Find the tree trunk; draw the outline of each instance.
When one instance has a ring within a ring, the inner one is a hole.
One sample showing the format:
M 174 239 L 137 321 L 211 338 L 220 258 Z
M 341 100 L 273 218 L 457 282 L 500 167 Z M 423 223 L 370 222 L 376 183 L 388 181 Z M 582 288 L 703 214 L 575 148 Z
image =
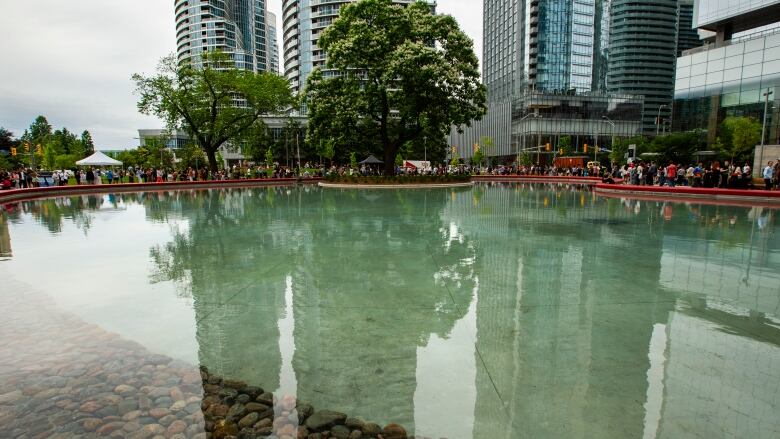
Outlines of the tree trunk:
M 217 172 L 218 168 L 218 166 L 216 158 L 216 153 L 215 151 L 210 149 L 206 149 L 206 153 L 209 164 L 210 171 L 213 173 Z
M 391 144 L 388 131 L 389 117 L 390 110 L 386 92 L 382 92 L 381 105 L 380 135 L 384 153 L 384 169 L 385 175 L 391 176 L 395 175 L 395 155 L 398 148 Z

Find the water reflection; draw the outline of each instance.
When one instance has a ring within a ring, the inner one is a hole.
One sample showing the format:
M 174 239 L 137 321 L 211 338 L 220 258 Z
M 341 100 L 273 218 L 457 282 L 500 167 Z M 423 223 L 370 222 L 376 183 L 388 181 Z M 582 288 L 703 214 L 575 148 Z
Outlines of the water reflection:
M 419 435 L 454 438 L 541 437 L 776 437 L 780 431 L 779 371 L 780 357 L 780 264 L 777 211 L 599 198 L 581 187 L 496 184 L 455 191 L 334 191 L 307 187 L 120 195 L 68 210 L 65 203 L 44 209 L 42 203 L 25 203 L 10 217 L 10 233 L 32 221 L 64 236 L 70 232 L 62 221 L 90 215 L 94 229 L 107 210 L 142 205 L 146 221 L 171 225 L 169 238 L 148 248 L 153 286 L 169 288 L 193 308 L 198 362 L 214 374 L 243 381 L 283 395 L 381 423 L 397 422 Z

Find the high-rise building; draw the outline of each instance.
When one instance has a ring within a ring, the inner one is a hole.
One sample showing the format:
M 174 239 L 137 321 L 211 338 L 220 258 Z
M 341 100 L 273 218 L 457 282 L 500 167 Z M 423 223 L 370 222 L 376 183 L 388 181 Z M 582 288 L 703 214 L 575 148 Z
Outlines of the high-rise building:
M 496 145 L 491 155 L 514 155 L 524 152 L 533 152 L 538 161 L 551 162 L 563 138 L 568 137 L 570 152 L 591 154 L 600 147 L 609 146 L 614 138 L 634 136 L 641 131 L 642 95 L 621 90 L 609 92 L 607 85 L 611 37 L 611 6 L 616 1 L 602 0 L 484 0 L 484 27 L 483 79 L 488 91 L 489 108 L 484 120 L 465 130 L 453 129 L 449 139 L 461 157 L 471 157 L 474 144 L 483 136 L 493 137 Z M 676 15 L 671 28 L 676 31 Z M 669 55 L 673 61 L 675 47 Z M 667 87 L 672 88 L 673 75 Z
M 201 54 L 209 52 L 220 51 L 231 54 L 238 68 L 253 71 L 265 71 L 269 69 L 267 43 L 266 0 L 175 0 L 175 13 L 177 44 L 177 56 L 180 63 L 190 62 L 197 66 L 201 64 Z
M 703 45 L 697 30 L 694 27 L 693 23 L 694 17 L 694 0 L 679 0 L 679 21 L 678 30 L 677 55 L 679 58 L 683 51 L 691 49 Z
M 277 31 L 276 14 L 267 11 L 267 48 L 268 70 L 274 73 L 279 73 L 280 71 L 279 61 L 278 38 Z
M 780 0 L 754 0 L 747 2 L 727 2 L 719 0 L 696 0 L 694 22 L 699 30 L 713 32 L 714 36 L 708 39 L 707 45 L 685 51 L 677 60 L 673 127 L 675 131 L 701 131 L 710 145 L 716 144 L 722 123 L 728 116 L 748 116 L 765 124 L 765 139 L 767 144 L 780 144 L 780 42 Z M 756 165 L 762 163 L 758 152 Z
M 488 90 L 488 96 L 491 101 L 506 101 L 526 89 L 554 92 L 580 92 L 603 91 L 605 87 L 606 51 L 608 42 L 609 20 L 607 2 L 587 0 L 552 0 L 548 1 L 532 0 L 484 0 L 484 22 L 483 77 Z
M 317 46 L 317 41 L 324 30 L 338 17 L 340 9 L 343 5 L 357 0 L 283 0 L 282 9 L 284 66 L 284 75 L 289 79 L 292 90 L 300 92 L 305 87 L 307 78 L 315 68 L 324 68 L 326 63 L 326 56 L 323 50 Z M 417 0 L 393 0 L 396 4 L 407 5 L 413 3 Z
M 607 80 L 608 92 L 644 96 L 643 127 L 644 134 L 650 134 L 658 131 L 660 116 L 669 119 L 674 91 L 678 20 L 678 0 L 612 0 L 611 5 L 611 16 L 608 71 Z

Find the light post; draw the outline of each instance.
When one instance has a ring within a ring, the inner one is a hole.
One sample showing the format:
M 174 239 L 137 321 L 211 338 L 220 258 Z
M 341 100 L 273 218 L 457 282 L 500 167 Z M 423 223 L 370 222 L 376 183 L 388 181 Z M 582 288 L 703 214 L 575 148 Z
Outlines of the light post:
M 610 149 L 614 151 L 615 124 L 608 116 L 604 115 L 602 117 L 602 121 L 609 123 L 612 129 L 611 142 Z
M 768 109 L 768 104 L 769 96 L 773 94 L 773 91 L 768 88 L 767 87 L 767 91 L 763 95 L 765 99 L 765 105 L 764 109 L 762 130 L 761 145 L 761 150 L 759 164 L 759 170 L 764 163 L 765 135 L 766 133 L 766 121 Z
M 660 113 L 662 108 L 669 108 L 668 105 L 664 104 L 663 104 L 659 106 L 657 115 L 656 124 L 656 136 L 660 135 L 659 134 L 660 122 Z

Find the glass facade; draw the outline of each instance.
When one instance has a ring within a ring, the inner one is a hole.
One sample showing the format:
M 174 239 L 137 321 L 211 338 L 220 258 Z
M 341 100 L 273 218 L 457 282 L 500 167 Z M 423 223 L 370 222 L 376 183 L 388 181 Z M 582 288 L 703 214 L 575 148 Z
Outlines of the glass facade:
M 268 71 L 275 73 L 279 73 L 279 60 L 278 39 L 277 30 L 276 15 L 270 12 L 267 12 L 267 49 Z
M 762 122 L 764 116 L 765 100 L 764 93 L 772 91 L 767 107 L 771 110 L 767 118 L 767 144 L 780 143 L 780 120 L 778 96 L 780 92 L 780 30 L 776 33 L 740 42 L 731 42 L 724 47 L 696 50 L 679 58 L 677 64 L 674 110 L 675 115 L 673 127 L 675 131 L 704 130 L 711 145 L 717 140 L 719 124 L 728 116 L 750 116 Z
M 210 0 L 206 1 L 176 0 L 175 5 L 177 40 L 177 56 L 180 63 L 190 62 L 199 66 L 203 52 L 220 51 L 231 54 L 238 68 L 254 71 L 268 71 L 268 55 L 266 21 L 266 0 Z
M 611 23 L 607 88 L 610 93 L 644 96 L 643 130 L 647 135 L 657 132 L 657 116 L 660 111 L 662 117 L 669 118 L 669 110 L 673 100 L 677 43 L 678 17 L 678 0 L 613 0 L 611 4 Z
M 604 91 L 605 87 L 606 61 L 606 50 L 609 39 L 608 12 L 610 0 L 515 0 L 510 2 L 498 0 L 484 0 L 484 30 L 483 77 L 488 90 L 488 99 L 493 102 L 506 101 L 530 88 L 539 91 L 576 92 Z
M 679 26 L 678 31 L 677 54 L 678 57 L 682 55 L 682 52 L 702 45 L 698 32 L 693 26 L 694 14 L 694 0 L 680 0 L 679 5 Z
M 696 27 L 705 27 L 709 25 L 768 7 L 776 5 L 780 5 L 780 0 L 696 0 L 696 21 L 695 23 Z

